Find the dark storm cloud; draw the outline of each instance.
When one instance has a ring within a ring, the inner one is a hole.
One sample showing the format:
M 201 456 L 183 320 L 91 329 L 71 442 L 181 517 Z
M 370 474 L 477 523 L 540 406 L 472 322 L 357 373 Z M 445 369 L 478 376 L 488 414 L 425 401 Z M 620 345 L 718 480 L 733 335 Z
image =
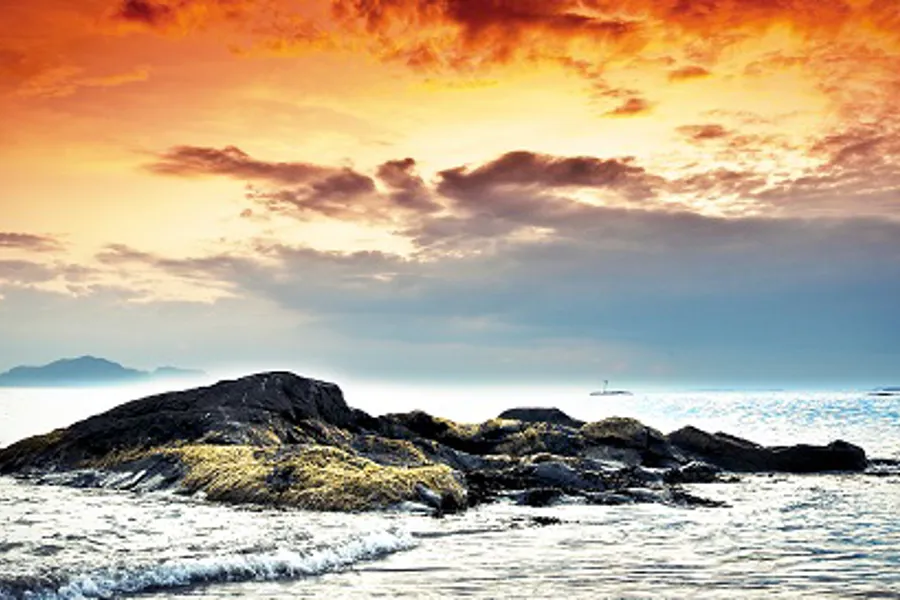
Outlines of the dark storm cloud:
M 50 252 L 62 250 L 62 244 L 55 238 L 51 236 L 40 235 L 12 232 L 0 232 L 0 248 L 17 249 L 40 252 Z

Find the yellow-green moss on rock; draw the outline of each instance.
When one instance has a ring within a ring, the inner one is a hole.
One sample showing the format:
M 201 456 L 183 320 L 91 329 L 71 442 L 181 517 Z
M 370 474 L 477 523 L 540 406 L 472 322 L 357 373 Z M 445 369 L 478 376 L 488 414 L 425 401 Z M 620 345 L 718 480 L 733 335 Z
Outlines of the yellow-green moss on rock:
M 403 501 L 417 499 L 416 484 L 421 484 L 440 495 L 449 495 L 457 504 L 464 505 L 465 491 L 454 472 L 448 466 L 431 464 L 417 467 L 384 466 L 336 447 L 313 445 L 277 449 L 248 446 L 226 446 L 197 444 L 171 448 L 161 448 L 155 454 L 178 457 L 188 470 L 181 485 L 192 492 L 204 492 L 210 500 L 288 505 L 311 510 L 340 511 L 354 511 L 383 508 Z

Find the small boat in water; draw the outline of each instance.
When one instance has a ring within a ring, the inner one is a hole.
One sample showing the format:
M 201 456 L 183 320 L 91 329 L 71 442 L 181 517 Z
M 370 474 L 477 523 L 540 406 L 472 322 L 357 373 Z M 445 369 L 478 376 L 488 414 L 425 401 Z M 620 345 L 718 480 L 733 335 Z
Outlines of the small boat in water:
M 900 397 L 900 387 L 885 387 L 883 388 L 879 388 L 869 392 L 868 396 L 885 397 Z
M 633 394 L 629 391 L 621 390 L 612 390 L 608 389 L 609 380 L 604 380 L 603 390 L 598 391 L 590 392 L 590 396 L 629 396 Z

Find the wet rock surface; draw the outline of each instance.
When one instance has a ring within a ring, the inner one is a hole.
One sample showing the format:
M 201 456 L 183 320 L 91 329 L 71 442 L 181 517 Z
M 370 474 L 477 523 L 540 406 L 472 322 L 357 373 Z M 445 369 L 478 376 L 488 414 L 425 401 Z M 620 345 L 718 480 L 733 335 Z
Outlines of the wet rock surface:
M 630 418 L 612 418 L 586 424 L 554 408 L 513 408 L 481 424 L 461 424 L 419 411 L 375 417 L 347 406 L 339 386 L 282 372 L 257 374 L 207 387 L 158 395 L 133 401 L 50 434 L 29 438 L 0 451 L 0 473 L 30 478 L 38 483 L 142 491 L 173 490 L 184 493 L 203 493 L 212 500 L 296 506 L 322 510 L 366 510 L 412 501 L 440 516 L 486 502 L 506 500 L 529 506 L 545 506 L 568 501 L 607 505 L 655 502 L 674 506 L 711 507 L 719 504 L 695 495 L 680 486 L 734 480 L 727 472 L 793 472 L 862 471 L 869 465 L 864 450 L 840 440 L 825 446 L 766 447 L 738 437 L 686 427 L 667 435 Z
M 709 433 L 693 427 L 686 427 L 669 434 L 668 440 L 687 455 L 730 471 L 743 472 L 783 472 L 808 473 L 834 471 L 864 471 L 869 463 L 863 449 L 843 441 L 835 441 L 825 446 L 802 444 L 786 447 L 765 447 L 750 441 L 724 433 Z

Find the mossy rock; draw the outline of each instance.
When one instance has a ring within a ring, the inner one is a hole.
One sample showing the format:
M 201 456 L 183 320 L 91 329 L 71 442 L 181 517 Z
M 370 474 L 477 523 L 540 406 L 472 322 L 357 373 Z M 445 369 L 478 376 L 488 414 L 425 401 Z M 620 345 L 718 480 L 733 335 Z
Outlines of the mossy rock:
M 432 464 L 414 467 L 386 466 L 335 447 L 312 445 L 276 449 L 247 446 L 187 445 L 177 448 L 160 448 L 155 454 L 178 457 L 188 469 L 181 486 L 192 492 L 202 492 L 211 500 L 230 502 L 287 505 L 310 510 L 337 511 L 356 511 L 385 508 L 404 501 L 418 499 L 417 485 L 421 485 L 448 499 L 451 504 L 464 506 L 466 493 L 454 471 L 445 466 Z

